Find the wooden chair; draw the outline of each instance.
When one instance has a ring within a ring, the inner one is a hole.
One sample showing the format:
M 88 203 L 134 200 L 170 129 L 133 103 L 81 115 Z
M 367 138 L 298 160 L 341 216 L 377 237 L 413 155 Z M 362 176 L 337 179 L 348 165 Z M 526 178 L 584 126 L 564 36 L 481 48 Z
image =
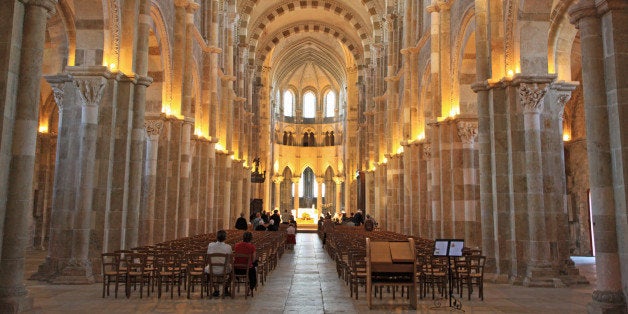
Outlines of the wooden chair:
M 432 299 L 436 298 L 435 297 L 435 292 L 437 288 L 442 297 L 446 295 L 447 284 L 448 278 L 448 257 L 431 257 L 429 263 L 426 267 L 424 278 L 423 297 L 426 297 L 427 289 L 430 288 L 432 292 Z
M 238 291 L 241 284 L 245 284 L 245 300 L 248 296 L 250 292 L 251 297 L 253 297 L 253 290 L 250 288 L 249 273 L 251 266 L 252 259 L 252 255 L 246 254 L 235 253 L 233 256 L 233 266 L 232 289 L 232 297 L 235 293 L 235 288 L 237 285 Z
M 155 277 L 156 283 L 158 287 L 158 298 L 161 298 L 164 282 L 166 285 L 166 291 L 170 291 L 171 299 L 173 298 L 175 284 L 179 287 L 178 290 L 180 296 L 180 269 L 179 260 L 177 255 L 172 253 L 163 253 L 157 255 L 155 259 Z
M 207 285 L 205 270 L 205 266 L 207 263 L 207 254 L 203 252 L 192 252 L 187 254 L 187 268 L 186 272 L 187 276 L 187 298 L 190 299 L 190 295 L 196 285 L 200 285 L 200 295 L 203 299 L 203 293 Z
M 125 253 L 126 267 L 126 297 L 129 298 L 131 293 L 131 285 L 133 285 L 133 289 L 136 290 L 136 287 L 139 283 L 140 289 L 140 298 L 144 297 L 143 296 L 143 287 L 146 286 L 147 288 L 147 296 L 150 296 L 151 273 L 146 270 L 146 255 L 141 253 Z
M 462 288 L 466 286 L 468 294 L 468 300 L 470 300 L 474 285 L 478 287 L 478 295 L 481 300 L 483 300 L 483 282 L 484 266 L 486 258 L 485 256 L 472 255 L 466 256 L 461 261 L 456 263 L 456 269 L 458 280 L 460 297 L 462 297 Z
M 350 261 L 350 275 L 349 273 L 350 281 L 350 296 L 353 297 L 353 292 L 357 301 L 358 295 L 359 286 L 362 285 L 366 288 L 366 275 L 367 277 L 366 268 L 366 258 L 365 251 L 352 251 L 349 257 Z
M 115 282 L 115 292 L 114 296 L 117 298 L 119 282 L 125 281 L 125 275 L 121 274 L 119 270 L 120 259 L 120 255 L 116 253 L 102 253 L 101 256 L 102 264 L 103 286 L 103 290 L 102 297 L 109 296 L 110 294 L 110 286 L 111 282 Z
M 219 291 L 222 285 L 226 291 L 227 286 L 228 286 L 232 276 L 231 262 L 231 257 L 229 254 L 217 253 L 207 254 L 208 276 L 208 284 L 207 291 L 210 296 L 212 296 L 212 291 Z M 234 297 L 233 290 L 231 293 L 231 297 Z M 225 294 L 223 289 L 223 299 Z

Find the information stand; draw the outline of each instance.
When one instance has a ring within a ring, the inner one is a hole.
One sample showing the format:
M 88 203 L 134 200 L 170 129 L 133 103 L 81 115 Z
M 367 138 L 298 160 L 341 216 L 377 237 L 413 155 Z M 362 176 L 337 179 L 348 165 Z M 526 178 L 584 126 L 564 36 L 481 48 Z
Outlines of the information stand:
M 455 298 L 453 291 L 453 276 L 451 264 L 451 257 L 461 257 L 464 245 L 464 239 L 436 239 L 434 249 L 434 256 L 447 257 L 448 265 L 448 274 L 449 296 L 449 306 L 457 309 L 461 309 L 462 305 L 461 301 Z

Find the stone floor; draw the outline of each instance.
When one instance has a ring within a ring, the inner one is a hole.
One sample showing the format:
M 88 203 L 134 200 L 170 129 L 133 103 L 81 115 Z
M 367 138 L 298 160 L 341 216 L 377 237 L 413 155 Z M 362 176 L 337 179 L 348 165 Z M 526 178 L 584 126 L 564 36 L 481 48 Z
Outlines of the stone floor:
M 35 281 L 27 281 L 27 286 L 34 299 L 34 308 L 32 313 L 194 313 L 207 312 L 252 313 L 264 312 L 271 313 L 356 313 L 369 311 L 362 290 L 360 290 L 360 300 L 349 299 L 349 288 L 337 276 L 335 265 L 325 252 L 316 234 L 312 233 L 302 233 L 297 236 L 297 244 L 294 250 L 284 254 L 277 268 L 270 275 L 265 285 L 258 288 L 254 298 L 245 300 L 242 293 L 236 295 L 235 299 L 199 299 L 198 294 L 189 300 L 183 296 L 172 299 L 162 296 L 161 300 L 152 294 L 149 298 L 139 299 L 139 293 L 134 293 L 129 300 L 121 296 L 115 300 L 112 296 L 105 299 L 101 298 L 101 284 L 82 286 L 52 285 Z M 476 294 L 470 302 L 463 298 L 463 311 L 469 313 L 585 313 L 594 285 L 583 285 L 567 288 L 528 288 L 503 284 L 485 283 L 485 301 L 480 301 Z M 413 312 L 406 304 L 407 300 L 401 299 L 392 300 L 392 296 L 384 294 L 383 300 L 375 299 L 373 313 L 398 313 Z M 434 301 L 430 299 L 419 300 L 419 313 L 444 313 L 451 312 L 446 299 L 442 307 L 435 307 Z M 595 271 L 592 258 L 576 258 L 575 260 L 582 273 L 593 283 L 595 279 Z M 26 277 L 33 273 L 44 258 L 44 252 L 28 252 Z

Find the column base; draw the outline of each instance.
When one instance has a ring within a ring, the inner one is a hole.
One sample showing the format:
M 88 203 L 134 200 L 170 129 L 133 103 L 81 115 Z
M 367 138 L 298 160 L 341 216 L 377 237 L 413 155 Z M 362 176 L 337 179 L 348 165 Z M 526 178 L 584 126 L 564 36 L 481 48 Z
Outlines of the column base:
M 624 314 L 628 313 L 628 308 L 624 296 L 622 292 L 610 291 L 604 291 L 594 290 L 592 297 L 593 300 L 587 306 L 587 312 L 590 313 L 617 314 Z
M 87 261 L 78 262 L 74 260 L 66 261 L 61 261 L 50 258 L 47 258 L 43 264 L 39 266 L 38 272 L 32 275 L 29 279 L 34 280 L 46 281 L 55 284 L 93 284 L 95 281 L 92 271 L 91 262 Z
M 2 294 L 9 294 L 0 297 L 0 313 L 19 313 L 33 309 L 33 297 L 29 295 L 27 290 L 24 287 L 16 289 L 14 292 L 7 291 L 3 291 Z
M 567 286 L 558 278 L 559 276 L 558 271 L 548 266 L 529 266 L 526 272 L 526 275 L 523 280 L 522 285 L 526 287 L 553 287 L 558 288 Z
M 51 283 L 56 284 L 92 284 L 95 282 L 94 277 L 92 272 L 91 263 L 88 261 L 77 262 L 72 262 L 65 266 L 56 277 L 51 280 Z

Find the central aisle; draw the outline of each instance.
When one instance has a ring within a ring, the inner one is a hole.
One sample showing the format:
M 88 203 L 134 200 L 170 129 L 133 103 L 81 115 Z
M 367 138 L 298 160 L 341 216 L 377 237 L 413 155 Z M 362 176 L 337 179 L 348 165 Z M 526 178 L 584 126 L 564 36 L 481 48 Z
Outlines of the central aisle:
M 281 312 L 315 313 L 332 312 L 358 312 L 349 296 L 349 289 L 337 276 L 335 264 L 328 256 L 322 247 L 322 244 L 316 233 L 298 233 L 297 238 L 297 244 L 294 250 L 286 250 L 279 262 L 278 267 L 270 273 L 268 280 L 260 290 L 264 292 L 254 298 L 253 305 L 249 312 L 267 311 L 272 313 Z

